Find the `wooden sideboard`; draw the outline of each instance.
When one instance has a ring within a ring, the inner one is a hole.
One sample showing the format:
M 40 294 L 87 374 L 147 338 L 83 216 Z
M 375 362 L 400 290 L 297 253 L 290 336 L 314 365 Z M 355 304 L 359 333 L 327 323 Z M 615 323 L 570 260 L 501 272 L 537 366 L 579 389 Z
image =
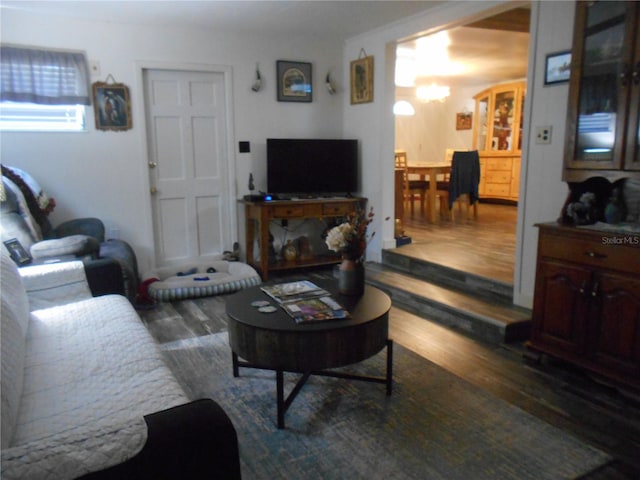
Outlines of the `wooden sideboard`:
M 640 389 L 640 270 L 640 234 L 595 230 L 549 223 L 539 225 L 539 236 L 536 278 L 531 337 L 528 346 L 532 350 L 565 360 L 601 376 L 619 385 Z
M 269 271 L 302 268 L 338 263 L 342 260 L 339 255 L 332 252 L 324 255 L 315 255 L 311 258 L 299 259 L 288 261 L 281 259 L 269 262 L 269 239 L 271 222 L 275 220 L 298 220 L 316 218 L 344 217 L 349 214 L 355 212 L 358 206 L 365 207 L 366 199 L 354 197 L 352 198 L 327 198 L 254 202 L 239 200 L 245 207 L 246 255 L 248 263 L 258 270 L 263 280 L 268 280 Z M 255 255 L 254 246 L 256 239 L 258 244 L 258 260 Z

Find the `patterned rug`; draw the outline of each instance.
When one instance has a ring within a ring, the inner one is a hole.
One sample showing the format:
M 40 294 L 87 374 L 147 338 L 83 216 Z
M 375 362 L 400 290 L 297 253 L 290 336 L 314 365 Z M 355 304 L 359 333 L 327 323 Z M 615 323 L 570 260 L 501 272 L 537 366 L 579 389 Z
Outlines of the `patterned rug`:
M 427 479 L 431 480 L 480 479 L 530 479 L 534 480 L 574 478 L 589 472 L 611 460 L 608 455 L 579 441 L 570 435 L 499 399 L 495 398 L 398 344 L 394 344 L 394 393 L 389 398 L 385 394 L 384 385 L 312 376 L 292 404 L 285 416 L 286 430 L 276 429 L 275 372 L 241 368 L 239 379 L 232 376 L 230 352 L 226 332 L 163 344 L 162 348 L 168 363 L 191 398 L 210 397 L 219 402 L 231 418 L 238 432 L 243 479 Z M 386 357 L 383 353 L 345 370 L 356 373 L 379 376 L 384 374 Z M 299 376 L 285 373 L 286 392 L 290 391 Z

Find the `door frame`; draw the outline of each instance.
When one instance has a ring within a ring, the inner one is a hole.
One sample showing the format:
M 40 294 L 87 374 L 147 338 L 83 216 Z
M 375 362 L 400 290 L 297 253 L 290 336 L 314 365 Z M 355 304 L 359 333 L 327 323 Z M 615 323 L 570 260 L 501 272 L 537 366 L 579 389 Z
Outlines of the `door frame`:
M 139 125 L 141 130 L 140 141 L 140 149 L 142 161 L 139 162 L 139 175 L 142 180 L 141 187 L 148 193 L 151 187 L 148 165 L 149 157 L 145 97 L 144 72 L 148 70 L 169 70 L 179 72 L 202 72 L 222 74 L 224 79 L 226 122 L 226 146 L 228 154 L 226 159 L 228 190 L 229 197 L 227 211 L 227 224 L 232 242 L 238 241 L 238 227 L 236 201 L 237 195 L 235 178 L 236 178 L 234 115 L 233 107 L 232 66 L 192 63 L 145 61 L 135 61 L 135 71 L 138 95 L 133 123 Z M 157 268 L 152 215 L 153 215 L 151 196 L 146 194 L 144 208 L 144 220 L 140 220 L 145 227 L 147 233 L 149 254 L 147 258 L 151 261 L 150 269 Z

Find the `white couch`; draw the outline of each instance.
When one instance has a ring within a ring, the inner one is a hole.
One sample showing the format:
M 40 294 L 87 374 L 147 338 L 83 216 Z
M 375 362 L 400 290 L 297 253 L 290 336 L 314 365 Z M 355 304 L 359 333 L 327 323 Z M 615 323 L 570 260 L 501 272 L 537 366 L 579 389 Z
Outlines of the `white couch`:
M 2 479 L 73 478 L 89 474 L 86 478 L 172 478 L 171 468 L 180 473 L 179 478 L 198 478 L 217 457 L 222 471 L 230 467 L 233 474 L 223 478 L 239 478 L 237 440 L 231 423 L 215 401 L 205 401 L 204 410 L 214 408 L 211 415 L 198 413 L 203 406 L 192 402 L 187 419 L 179 419 L 181 410 L 188 406 L 189 400 L 173 375 L 164 363 L 157 345 L 126 298 L 119 295 L 91 297 L 81 261 L 18 269 L 3 250 L 1 275 L 2 319 L 1 342 L 2 352 L 1 405 Z M 178 437 L 180 445 L 149 446 L 151 426 L 149 419 L 153 411 L 166 415 L 162 443 Z M 197 444 L 197 449 L 174 430 L 186 429 Z M 193 450 L 206 450 L 201 466 L 193 456 Z

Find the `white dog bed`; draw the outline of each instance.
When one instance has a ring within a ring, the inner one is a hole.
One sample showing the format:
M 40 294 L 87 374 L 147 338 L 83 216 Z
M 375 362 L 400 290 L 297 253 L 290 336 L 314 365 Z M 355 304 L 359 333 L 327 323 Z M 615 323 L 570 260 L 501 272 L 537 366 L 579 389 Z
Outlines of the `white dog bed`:
M 144 274 L 145 281 L 148 285 L 148 296 L 159 301 L 169 301 L 215 295 L 234 292 L 242 289 L 261 284 L 261 279 L 255 269 L 242 262 L 212 261 L 205 265 L 190 265 L 179 267 L 166 267 Z

